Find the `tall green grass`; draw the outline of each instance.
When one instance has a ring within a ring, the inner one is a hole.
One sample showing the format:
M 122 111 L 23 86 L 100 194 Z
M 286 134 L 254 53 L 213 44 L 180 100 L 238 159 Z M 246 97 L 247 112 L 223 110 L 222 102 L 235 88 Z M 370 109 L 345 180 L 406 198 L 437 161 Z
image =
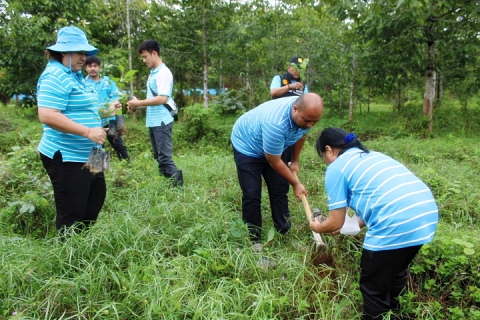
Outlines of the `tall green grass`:
M 241 219 L 241 196 L 232 155 L 228 142 L 228 134 L 235 117 L 207 113 L 201 120 L 205 136 L 192 140 L 186 129 L 191 123 L 186 116 L 174 126 L 175 162 L 184 173 L 185 185 L 184 189 L 174 188 L 158 174 L 157 164 L 152 157 L 144 121 L 127 118 L 128 134 L 124 137 L 132 159 L 131 165 L 112 158 L 111 169 L 106 174 L 108 194 L 97 224 L 90 230 L 62 242 L 55 236 L 53 195 L 48 179 L 35 150 L 42 130 L 33 114 L 22 110 L 23 115 L 10 112 L 1 116 L 21 128 L 5 132 L 15 143 L 9 145 L 0 163 L 1 186 L 0 209 L 0 319 L 360 319 L 362 300 L 358 286 L 362 233 L 354 237 L 324 237 L 334 257 L 334 267 L 314 267 L 310 261 L 314 246 L 301 203 L 291 195 L 292 230 L 287 238 L 273 232 L 267 192 L 262 195 L 264 218 L 263 238 L 264 250 L 260 255 L 250 245 L 246 228 Z M 352 125 L 344 119 L 324 117 L 312 132 L 302 153 L 300 178 L 309 192 L 310 205 L 327 211 L 323 175 L 326 166 L 315 153 L 313 142 L 322 128 L 332 125 L 355 130 L 369 148 L 383 152 L 401 161 L 432 188 L 440 208 L 441 223 L 434 242 L 424 247 L 412 266 L 408 293 L 402 297 L 402 315 L 417 319 L 480 319 L 479 222 L 478 135 L 453 131 L 426 139 L 415 133 L 406 121 L 384 112 L 358 116 Z M 276 264 L 275 268 L 264 268 L 259 262 L 263 256 Z M 401 134 L 395 134 L 398 127 L 403 130 Z

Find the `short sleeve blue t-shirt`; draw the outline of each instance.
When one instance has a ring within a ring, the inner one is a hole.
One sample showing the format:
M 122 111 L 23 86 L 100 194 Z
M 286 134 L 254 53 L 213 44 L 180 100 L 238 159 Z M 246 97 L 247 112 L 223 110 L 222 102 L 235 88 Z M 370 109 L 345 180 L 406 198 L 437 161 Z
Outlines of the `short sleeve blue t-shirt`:
M 152 70 L 147 81 L 147 99 L 154 97 L 152 90 L 159 96 L 164 96 L 171 97 L 173 88 L 173 76 L 170 70 L 165 64 L 163 64 Z M 174 120 L 167 108 L 163 105 L 159 105 L 155 106 L 148 106 L 146 114 L 146 127 L 154 127 L 161 126 L 163 121 L 164 124 L 169 124 Z
M 234 148 L 241 153 L 251 157 L 260 158 L 265 157 L 265 153 L 276 156 L 281 155 L 286 148 L 293 145 L 305 135 L 310 129 L 302 129 L 295 124 L 292 118 L 292 112 L 293 106 L 298 97 L 288 97 L 268 101 L 249 111 L 243 115 L 235 122 L 231 136 L 231 140 Z
M 116 100 L 118 100 L 120 96 L 120 93 L 114 81 L 110 79 L 110 78 L 106 76 L 96 81 L 87 76 L 85 79 L 88 85 L 92 86 L 99 96 L 99 102 L 101 106 L 106 109 Z M 114 120 L 115 118 L 114 116 L 112 117 L 102 119 L 103 125 L 106 125 L 108 120 Z
M 57 61 L 50 61 L 37 82 L 37 99 L 39 108 L 48 108 L 58 110 L 65 116 L 74 121 L 90 128 L 101 127 L 101 120 L 97 110 L 99 106 L 97 93 L 91 87 L 86 84 L 80 71 L 74 73 Z M 43 124 L 43 135 L 38 147 L 39 152 L 52 159 L 56 152 L 60 150 L 64 162 L 87 162 L 92 147 L 101 147 L 85 137 L 60 131 Z

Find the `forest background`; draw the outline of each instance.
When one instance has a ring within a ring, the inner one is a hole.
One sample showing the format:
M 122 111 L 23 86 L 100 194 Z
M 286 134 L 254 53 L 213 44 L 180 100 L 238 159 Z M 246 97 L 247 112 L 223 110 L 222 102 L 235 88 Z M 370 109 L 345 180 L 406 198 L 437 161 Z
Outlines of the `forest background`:
M 0 0 L 0 97 L 6 106 L 0 110 L 0 165 L 0 319 L 360 319 L 361 297 L 358 287 L 358 267 L 362 236 L 326 238 L 335 260 L 330 267 L 314 267 L 310 260 L 312 240 L 299 203 L 292 199 L 293 236 L 285 240 L 275 233 L 266 213 L 264 255 L 276 263 L 277 268 L 267 270 L 258 265 L 259 257 L 249 246 L 246 230 L 240 219 L 240 195 L 228 139 L 233 122 L 242 113 L 269 99 L 269 85 L 273 75 L 285 72 L 288 60 L 295 54 L 309 59 L 305 77 L 310 90 L 323 96 L 325 103 L 325 116 L 311 132 L 303 153 L 301 179 L 306 184 L 312 206 L 326 207 L 323 173 L 325 167 L 312 149 L 317 134 L 326 126 L 338 126 L 356 133 L 369 148 L 379 150 L 403 162 L 432 188 L 440 208 L 441 222 L 435 240 L 423 248 L 411 269 L 408 292 L 402 298 L 402 316 L 414 319 L 480 319 L 479 195 L 479 130 L 479 1 L 470 1 L 230 1 L 70 1 Z M 150 151 L 142 113 L 127 119 L 128 133 L 124 136 L 133 159 L 130 166 L 112 159 L 112 167 L 107 174 L 108 197 L 100 218 L 92 232 L 64 243 L 55 238 L 53 194 L 36 149 L 42 131 L 36 115 L 35 85 L 45 65 L 44 48 L 54 43 L 57 29 L 72 24 L 86 31 L 90 42 L 99 48 L 105 74 L 114 77 L 125 94 L 143 95 L 148 72 L 135 50 L 144 39 L 156 38 L 161 46 L 161 55 L 175 76 L 175 99 L 180 106 L 180 120 L 174 128 L 175 159 L 185 171 L 186 187 L 182 190 L 173 190 L 158 176 Z M 226 94 L 208 95 L 208 89 L 225 90 Z M 23 100 L 9 101 L 13 95 L 26 95 Z M 264 210 L 268 213 L 268 199 L 264 194 Z

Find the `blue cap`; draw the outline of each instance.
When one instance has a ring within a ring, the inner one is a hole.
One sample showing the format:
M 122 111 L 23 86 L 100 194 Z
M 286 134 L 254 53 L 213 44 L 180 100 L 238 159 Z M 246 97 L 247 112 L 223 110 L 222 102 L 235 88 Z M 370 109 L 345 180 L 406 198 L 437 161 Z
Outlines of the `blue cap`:
M 85 34 L 83 31 L 76 27 L 65 27 L 58 30 L 57 40 L 56 44 L 55 44 L 46 48 L 49 50 L 60 52 L 86 52 L 86 56 L 91 56 L 97 54 L 99 50 L 89 44 Z

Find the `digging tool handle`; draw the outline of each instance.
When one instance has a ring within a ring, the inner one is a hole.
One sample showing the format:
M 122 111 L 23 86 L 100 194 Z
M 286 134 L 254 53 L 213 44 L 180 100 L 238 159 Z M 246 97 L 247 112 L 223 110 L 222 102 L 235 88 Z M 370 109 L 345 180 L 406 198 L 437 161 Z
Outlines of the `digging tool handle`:
M 304 193 L 303 195 L 302 193 L 301 198 L 302 202 L 305 210 L 305 212 L 307 219 L 309 222 L 309 223 L 313 222 L 311 220 L 312 215 L 310 207 L 307 199 Z M 298 181 L 298 177 L 296 173 L 296 172 L 293 172 L 294 175 L 297 179 Z
M 302 194 L 301 197 L 302 203 L 304 207 L 306 216 L 310 224 L 312 221 L 312 213 L 309 204 L 305 195 L 306 194 Z M 322 238 L 320 234 L 312 230 L 312 233 L 317 246 L 317 251 L 318 249 L 318 248 L 323 246 L 324 247 L 325 245 Z M 293 172 L 294 176 L 298 179 L 297 173 Z
M 303 195 L 302 193 L 301 198 L 302 202 L 305 210 L 305 212 L 307 219 L 309 222 L 310 223 L 312 222 L 311 217 L 312 217 L 312 213 L 307 199 L 304 193 Z M 298 181 L 298 177 L 296 173 L 296 172 L 293 172 L 294 175 L 297 179 Z
M 308 201 L 304 193 L 303 195 L 302 193 L 301 198 L 302 202 L 305 210 L 305 212 L 307 219 L 309 222 L 309 223 L 313 222 L 311 220 L 312 214 Z

